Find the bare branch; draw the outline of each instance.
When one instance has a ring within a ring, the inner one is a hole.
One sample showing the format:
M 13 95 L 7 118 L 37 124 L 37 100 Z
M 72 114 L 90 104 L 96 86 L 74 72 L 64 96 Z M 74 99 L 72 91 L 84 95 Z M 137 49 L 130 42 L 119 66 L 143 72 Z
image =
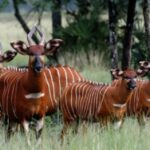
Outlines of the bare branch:
M 28 34 L 30 31 L 30 30 L 27 24 L 21 15 L 20 12 L 18 5 L 18 1 L 16 0 L 12 0 L 14 9 L 14 14 L 17 19 L 26 33 Z M 33 36 L 33 41 L 34 39 L 35 43 L 38 43 L 39 42 L 38 38 L 34 35 Z

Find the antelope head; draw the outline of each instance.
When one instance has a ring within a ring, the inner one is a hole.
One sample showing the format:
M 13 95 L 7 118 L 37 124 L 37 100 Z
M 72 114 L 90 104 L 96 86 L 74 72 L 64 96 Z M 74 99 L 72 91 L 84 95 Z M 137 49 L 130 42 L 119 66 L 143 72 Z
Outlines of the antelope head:
M 136 80 L 135 80 L 137 76 L 137 74 L 134 70 L 130 69 L 127 69 L 123 71 L 118 69 L 112 69 L 111 72 L 115 79 L 117 79 L 122 78 L 122 79 L 127 85 L 127 89 L 130 90 L 134 89 L 136 86 Z
M 17 52 L 23 55 L 29 55 L 29 68 L 34 69 L 32 70 L 36 73 L 40 73 L 41 72 L 43 67 L 44 67 L 44 60 L 43 56 L 46 55 L 48 55 L 52 53 L 57 50 L 62 42 L 62 40 L 60 39 L 54 39 L 50 40 L 47 42 L 45 42 L 45 38 L 43 33 L 39 30 L 37 26 L 33 26 L 33 27 L 27 36 L 27 41 L 28 39 L 29 46 L 28 46 L 22 41 L 12 42 L 11 45 Z M 38 32 L 41 38 L 39 44 L 32 44 L 32 38 L 33 34 L 37 31 Z

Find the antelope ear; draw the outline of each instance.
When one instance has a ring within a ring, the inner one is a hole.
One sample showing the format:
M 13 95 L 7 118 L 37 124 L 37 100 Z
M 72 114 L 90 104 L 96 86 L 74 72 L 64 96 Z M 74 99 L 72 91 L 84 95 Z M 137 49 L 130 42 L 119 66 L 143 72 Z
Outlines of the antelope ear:
M 50 55 L 57 51 L 60 46 L 61 45 L 63 41 L 60 39 L 51 39 L 53 40 L 49 40 L 47 43 L 46 42 L 44 46 L 45 50 L 44 54 L 46 55 Z
M 140 68 L 138 69 L 137 69 L 136 73 L 137 71 L 137 75 L 142 77 L 147 75 L 147 74 L 150 70 L 150 62 L 148 61 L 140 61 L 139 64 Z
M 113 78 L 115 79 L 119 79 L 121 76 L 121 72 L 123 75 L 123 71 L 122 71 L 119 69 L 111 69 L 111 71 L 110 71 Z
M 150 69 L 150 62 L 148 61 L 140 61 L 139 63 L 140 67 L 143 67 L 145 69 Z
M 147 75 L 149 71 L 149 69 L 143 67 L 139 67 L 141 68 L 137 69 L 136 73 L 138 74 L 136 75 L 143 77 Z
M 18 41 L 16 42 L 11 42 L 10 44 L 12 47 L 13 48 L 19 53 L 23 55 L 28 55 L 29 53 L 28 52 L 28 48 L 26 44 L 22 41 Z
M 17 54 L 17 52 L 8 50 L 9 51 L 7 51 L 2 55 L 0 57 L 0 62 L 8 62 L 14 59 L 14 58 Z

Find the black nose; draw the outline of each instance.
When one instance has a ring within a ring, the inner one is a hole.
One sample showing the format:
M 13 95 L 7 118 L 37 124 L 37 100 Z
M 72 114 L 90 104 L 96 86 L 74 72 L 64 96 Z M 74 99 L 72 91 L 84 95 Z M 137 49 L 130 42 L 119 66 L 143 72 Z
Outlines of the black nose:
M 36 57 L 35 60 L 34 64 L 34 68 L 35 72 L 38 72 L 36 73 L 41 72 L 42 68 L 43 68 L 43 64 L 41 62 L 39 57 Z
M 41 72 L 42 67 L 40 66 L 36 66 L 35 68 L 35 72 Z
M 131 90 L 135 88 L 136 87 L 136 83 L 132 78 L 128 83 L 128 89 Z

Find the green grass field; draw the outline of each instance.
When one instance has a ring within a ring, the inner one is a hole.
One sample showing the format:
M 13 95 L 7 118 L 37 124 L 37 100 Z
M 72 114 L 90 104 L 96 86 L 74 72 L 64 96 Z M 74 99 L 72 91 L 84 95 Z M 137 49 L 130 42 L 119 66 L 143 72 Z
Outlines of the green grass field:
M 100 128 L 99 124 L 90 124 L 87 129 L 87 132 L 83 134 L 82 128 L 79 128 L 78 134 L 74 134 L 70 133 L 66 136 L 62 146 L 59 136 L 62 128 L 62 124 L 51 124 L 47 122 L 46 123 L 42 136 L 42 141 L 41 145 L 37 146 L 33 132 L 34 131 L 30 132 L 31 146 L 32 147 L 28 147 L 26 143 L 23 135 L 17 132 L 7 144 L 5 141 L 5 133 L 4 127 L 1 126 L 0 133 L 0 150 L 24 150 L 28 149 L 35 150 L 35 149 L 40 150 L 150 150 L 150 141 L 149 143 L 150 136 L 150 124 L 148 121 L 145 127 L 140 127 L 135 119 L 131 118 L 127 118 L 123 126 L 120 130 L 115 130 L 111 125 L 106 129 Z M 0 40 L 3 46 L 4 51 L 11 48 L 9 44 L 10 41 L 15 41 L 19 39 L 26 41 L 26 36 L 22 30 L 19 24 L 11 14 L 0 14 L 0 21 L 1 19 L 0 28 L 1 32 L 0 36 Z M 95 67 L 86 65 L 80 70 L 83 76 L 90 80 L 101 82 L 110 82 L 111 80 L 109 69 L 105 68 L 101 63 Z M 12 65 L 27 65 L 27 57 L 18 55 L 16 59 L 10 63 Z M 46 39 L 49 39 L 51 34 L 46 30 L 50 23 L 46 17 L 44 17 L 42 24 L 44 30 L 46 34 Z M 34 20 L 30 18 L 27 18 L 29 25 L 34 25 Z M 74 66 L 77 67 L 79 66 Z
M 35 137 L 34 136 L 33 132 L 30 132 L 31 145 L 29 148 L 27 145 L 24 137 L 22 134 L 18 133 L 15 134 L 8 143 L 5 143 L 4 129 L 2 126 L 0 133 L 0 149 L 5 150 L 19 150 L 19 149 L 23 150 L 30 149 L 35 150 L 33 149 L 42 150 L 149 150 L 150 144 L 149 140 L 150 136 L 149 127 L 150 129 L 150 125 L 149 121 L 144 127 L 139 127 L 136 120 L 134 119 L 126 119 L 124 124 L 122 128 L 120 130 L 116 130 L 111 126 L 110 126 L 106 129 L 101 129 L 98 124 L 90 124 L 87 129 L 87 130 L 88 131 L 83 133 L 83 130 L 80 126 L 77 134 L 73 134 L 70 132 L 66 135 L 63 144 L 61 144 L 61 139 L 60 141 L 59 135 L 61 131 L 62 125 L 49 125 L 48 123 L 44 129 L 42 136 L 42 141 L 41 145 L 36 145 Z

